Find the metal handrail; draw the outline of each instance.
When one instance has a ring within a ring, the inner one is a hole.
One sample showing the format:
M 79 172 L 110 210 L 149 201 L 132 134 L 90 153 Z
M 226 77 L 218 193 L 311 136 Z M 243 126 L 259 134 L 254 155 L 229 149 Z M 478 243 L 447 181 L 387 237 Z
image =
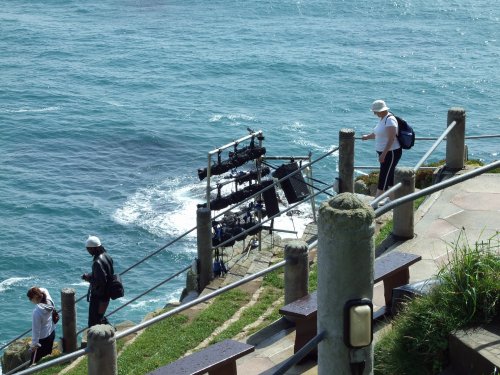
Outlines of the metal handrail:
M 189 265 L 170 276 L 166 279 L 155 285 L 139 295 L 128 301 L 116 309 L 112 311 L 106 315 L 106 318 L 112 315 L 127 306 L 134 302 L 145 295 L 149 293 L 157 288 L 173 279 L 186 271 L 192 267 L 193 266 Z M 88 326 L 84 328 L 83 328 L 76 333 L 76 335 L 78 335 L 84 331 L 89 328 Z
M 284 210 L 274 215 L 269 217 L 265 220 L 261 222 L 257 223 L 253 226 L 230 238 L 224 241 L 213 248 L 214 249 L 218 248 L 223 247 L 234 240 L 236 238 L 248 233 L 253 230 L 257 228 L 279 216 L 306 202 L 305 200 L 296 203 L 288 207 Z M 311 196 L 310 198 L 313 198 L 325 192 L 333 187 L 333 185 L 330 185 L 325 188 L 320 190 Z M 297 172 L 292 172 L 295 173 Z
M 68 362 L 79 357 L 83 355 L 88 354 L 90 348 L 86 347 L 88 348 L 81 349 L 71 353 L 40 364 L 38 364 L 27 369 L 16 373 L 16 375 L 22 375 L 31 374 L 39 371 L 45 369 L 52 367 L 56 365 Z
M 354 169 L 377 169 L 381 166 L 354 166 Z M 439 168 L 440 167 L 422 166 L 417 170 L 434 170 Z
M 449 133 L 455 127 L 457 123 L 456 121 L 452 121 L 439 137 L 429 149 L 422 157 L 417 163 L 413 169 L 415 172 L 419 170 L 422 165 L 425 161 Z M 371 207 L 376 207 L 381 200 L 387 197 L 394 192 L 402 187 L 402 183 L 400 182 L 393 186 L 382 194 L 370 202 Z
M 200 303 L 204 302 L 221 294 L 262 276 L 279 268 L 286 264 L 286 260 L 284 260 L 266 269 L 245 277 L 234 283 L 221 288 L 211 293 L 180 306 L 124 331 L 118 333 L 115 337 L 116 340 L 137 332 L 150 326 L 170 316 L 174 315 Z M 421 196 L 426 195 L 453 185 L 484 173 L 490 170 L 500 167 L 500 160 L 474 170 L 465 174 L 454 177 L 422 190 L 402 197 L 380 208 L 375 211 L 375 218 L 399 205 L 413 200 Z M 30 374 L 57 364 L 69 361 L 71 359 L 84 355 L 88 353 L 88 348 L 63 356 L 18 373 L 20 375 Z M 308 246 L 308 250 L 313 248 L 317 244 L 317 240 Z M 318 344 L 313 342 L 311 345 Z M 321 339 L 315 338 L 320 341 L 323 337 Z
M 415 171 L 417 171 L 421 165 L 425 162 L 430 155 L 437 147 L 451 130 L 456 126 L 457 122 L 453 120 L 441 135 L 419 161 L 414 168 Z
M 438 183 L 416 192 L 406 195 L 391 202 L 375 210 L 375 217 L 378 217 L 398 206 L 405 203 L 412 201 L 418 198 L 435 192 L 441 190 L 445 188 L 479 175 L 496 168 L 500 167 L 500 160 L 465 173 L 451 178 Z
M 245 199 L 232 208 L 235 208 L 240 206 L 267 190 L 277 185 L 300 171 L 321 160 L 335 152 L 340 148 L 335 146 L 333 149 L 327 152 L 318 158 L 292 172 L 261 190 Z M 197 229 L 197 225 L 186 232 L 182 234 L 143 258 L 130 266 L 121 272 L 120 275 L 122 275 L 139 265 L 186 236 L 190 233 Z M 15 341 L 31 332 L 31 328 L 24 332 L 0 347 L 0 351 L 7 347 Z M 245 232 L 238 235 L 239 236 L 252 230 L 263 223 L 260 223 L 246 230 Z M 84 295 L 75 300 L 75 304 L 87 297 Z M 312 196 L 313 197 L 327 191 L 330 187 L 317 193 Z M 225 210 L 214 217 L 216 219 L 225 214 Z M 233 238 L 232 238 L 217 246 L 221 247 L 225 244 L 229 243 Z M 284 213 L 297 206 L 297 204 L 280 213 Z M 272 218 L 279 216 L 280 215 L 276 215 Z
M 206 295 L 198 298 L 150 319 L 115 335 L 115 340 L 117 340 L 140 331 L 160 321 L 194 306 L 207 301 L 225 292 L 247 283 L 257 278 L 265 275 L 282 267 L 286 264 L 286 260 L 283 260 L 263 270 L 243 278 L 235 282 Z M 59 357 L 44 363 L 33 367 L 18 373 L 18 375 L 27 375 L 53 366 L 58 364 L 67 362 L 83 355 L 88 354 L 89 348 L 87 348 Z M 318 241 L 316 240 L 308 245 L 308 251 L 317 246 Z
M 288 370 L 299 362 L 303 358 L 319 345 L 318 344 L 326 337 L 326 331 L 324 330 L 318 334 L 309 341 L 300 349 L 285 361 L 279 368 L 272 372 L 272 375 L 281 375 L 285 374 Z
M 489 135 L 467 136 L 464 137 L 464 139 L 481 139 L 496 138 L 500 138 L 500 134 L 491 134 Z M 425 140 L 423 141 L 432 140 L 436 140 L 439 138 L 433 137 L 415 137 L 415 140 Z M 356 140 L 362 140 L 362 137 L 355 137 Z

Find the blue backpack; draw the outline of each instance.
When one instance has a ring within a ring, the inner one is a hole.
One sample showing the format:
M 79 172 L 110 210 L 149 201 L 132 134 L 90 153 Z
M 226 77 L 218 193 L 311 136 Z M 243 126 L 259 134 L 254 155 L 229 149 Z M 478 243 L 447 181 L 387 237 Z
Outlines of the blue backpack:
M 400 144 L 402 149 L 410 149 L 413 147 L 415 140 L 415 133 L 412 127 L 402 118 L 391 113 L 389 114 L 396 118 L 398 125 L 398 133 L 397 138 Z M 386 120 L 387 122 L 387 117 Z

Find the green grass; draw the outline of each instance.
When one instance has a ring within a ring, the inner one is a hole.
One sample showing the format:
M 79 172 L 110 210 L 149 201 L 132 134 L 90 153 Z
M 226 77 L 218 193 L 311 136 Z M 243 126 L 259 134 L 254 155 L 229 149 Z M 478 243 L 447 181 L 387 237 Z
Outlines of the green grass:
M 139 336 L 135 343 L 125 349 L 118 359 L 119 374 L 133 374 L 142 375 L 179 358 L 187 351 L 193 349 L 209 336 L 218 327 L 222 325 L 233 316 L 238 309 L 249 301 L 250 296 L 237 288 L 221 295 L 197 316 L 190 321 L 186 316 L 180 315 L 173 316 L 147 329 L 143 334 Z
M 429 294 L 408 302 L 393 322 L 393 328 L 375 345 L 375 375 L 393 374 L 438 374 L 448 365 L 448 335 L 455 330 L 473 327 L 500 318 L 500 285 L 497 278 L 500 273 L 500 257 L 497 252 L 500 242 L 498 234 L 484 243 L 471 246 L 462 238 L 453 245 L 454 252 L 447 265 L 440 270 L 438 276 L 442 283 Z

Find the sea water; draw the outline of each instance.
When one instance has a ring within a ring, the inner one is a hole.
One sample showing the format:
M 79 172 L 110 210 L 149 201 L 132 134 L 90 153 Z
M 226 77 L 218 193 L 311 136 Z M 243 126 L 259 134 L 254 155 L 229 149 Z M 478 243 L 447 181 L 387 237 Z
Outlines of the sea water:
M 393 1 L 327 0 L 199 0 L 7 1 L 0 11 L 0 267 L 1 345 L 31 327 L 31 306 L 25 293 L 33 285 L 47 287 L 60 307 L 60 288 L 74 287 L 78 298 L 86 294 L 87 286 L 79 277 L 90 270 L 91 259 L 83 244 L 89 234 L 98 235 L 113 258 L 118 273 L 196 226 L 196 205 L 205 201 L 206 181 L 199 181 L 196 170 L 207 165 L 207 152 L 248 134 L 247 128 L 264 131 L 267 155 L 307 156 L 311 152 L 313 160 L 337 145 L 340 128 L 354 128 L 357 136 L 370 132 L 377 120 L 369 110 L 372 100 L 385 99 L 393 111 L 408 120 L 420 137 L 438 137 L 445 128 L 448 108 L 458 106 L 467 109 L 467 135 L 499 134 L 500 107 L 499 60 L 500 2 L 481 0 L 399 0 Z M 197 253 L 194 231 L 124 275 L 127 296 L 110 304 L 112 310 L 184 267 L 189 266 Z M 184 274 L 113 315 L 110 321 L 140 321 L 146 313 L 178 299 L 185 284 Z M 499 139 L 468 140 L 469 156 L 488 162 L 498 159 Z M 337 153 L 314 165 L 314 178 L 330 184 L 337 174 Z M 356 165 L 377 165 L 372 143 L 356 141 Z M 414 166 L 433 142 L 418 141 L 413 149 L 404 152 L 401 165 Z M 285 216 L 280 225 L 298 230 L 307 218 Z M 87 302 L 78 303 L 78 329 L 86 326 Z M 435 161 L 444 158 L 445 148 L 442 144 L 428 160 Z

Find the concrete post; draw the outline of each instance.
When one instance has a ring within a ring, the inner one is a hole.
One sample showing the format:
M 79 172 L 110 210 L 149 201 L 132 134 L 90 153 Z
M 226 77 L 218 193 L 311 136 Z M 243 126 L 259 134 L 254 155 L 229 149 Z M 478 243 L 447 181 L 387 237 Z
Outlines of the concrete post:
M 88 358 L 88 375 L 117 375 L 117 359 L 116 342 L 114 336 L 114 328 L 110 325 L 94 325 L 88 331 L 88 347 L 89 351 Z
M 199 283 L 198 288 L 198 292 L 201 292 L 209 283 L 213 278 L 213 267 L 212 244 L 211 219 L 211 211 L 207 208 L 201 207 L 197 209 L 197 246 Z
M 349 300 L 354 299 L 367 298 L 372 300 L 373 296 L 374 234 L 374 210 L 352 193 L 342 193 L 322 204 L 319 211 L 318 230 L 318 333 L 326 330 L 326 338 L 318 345 L 318 375 L 351 375 L 350 362 L 364 362 L 364 374 L 373 374 L 373 345 L 360 349 L 352 350 L 345 345 L 343 338 L 344 319 L 343 312 L 345 303 Z
M 457 171 L 464 168 L 465 142 L 465 124 L 466 114 L 464 108 L 450 108 L 448 112 L 447 121 L 447 127 L 454 121 L 457 123 L 447 136 L 446 151 L 446 169 L 453 171 Z
M 75 290 L 71 288 L 64 288 L 61 290 L 62 326 L 62 339 L 63 353 L 70 353 L 76 351 L 77 349 L 76 318 Z
M 393 209 L 393 235 L 397 240 L 410 239 L 414 237 L 414 203 L 411 201 L 398 206 Z M 399 198 L 415 192 L 415 171 L 411 168 L 396 168 L 395 173 L 395 184 L 402 182 L 402 187 L 395 191 L 395 199 Z
M 347 192 L 354 193 L 354 137 L 355 133 L 353 129 L 341 129 L 339 132 L 339 193 Z
M 284 276 L 285 296 L 285 305 L 286 305 L 308 294 L 309 265 L 308 256 L 308 247 L 306 242 L 299 240 L 295 240 L 289 242 L 285 247 L 284 251 L 286 263 L 285 264 Z

